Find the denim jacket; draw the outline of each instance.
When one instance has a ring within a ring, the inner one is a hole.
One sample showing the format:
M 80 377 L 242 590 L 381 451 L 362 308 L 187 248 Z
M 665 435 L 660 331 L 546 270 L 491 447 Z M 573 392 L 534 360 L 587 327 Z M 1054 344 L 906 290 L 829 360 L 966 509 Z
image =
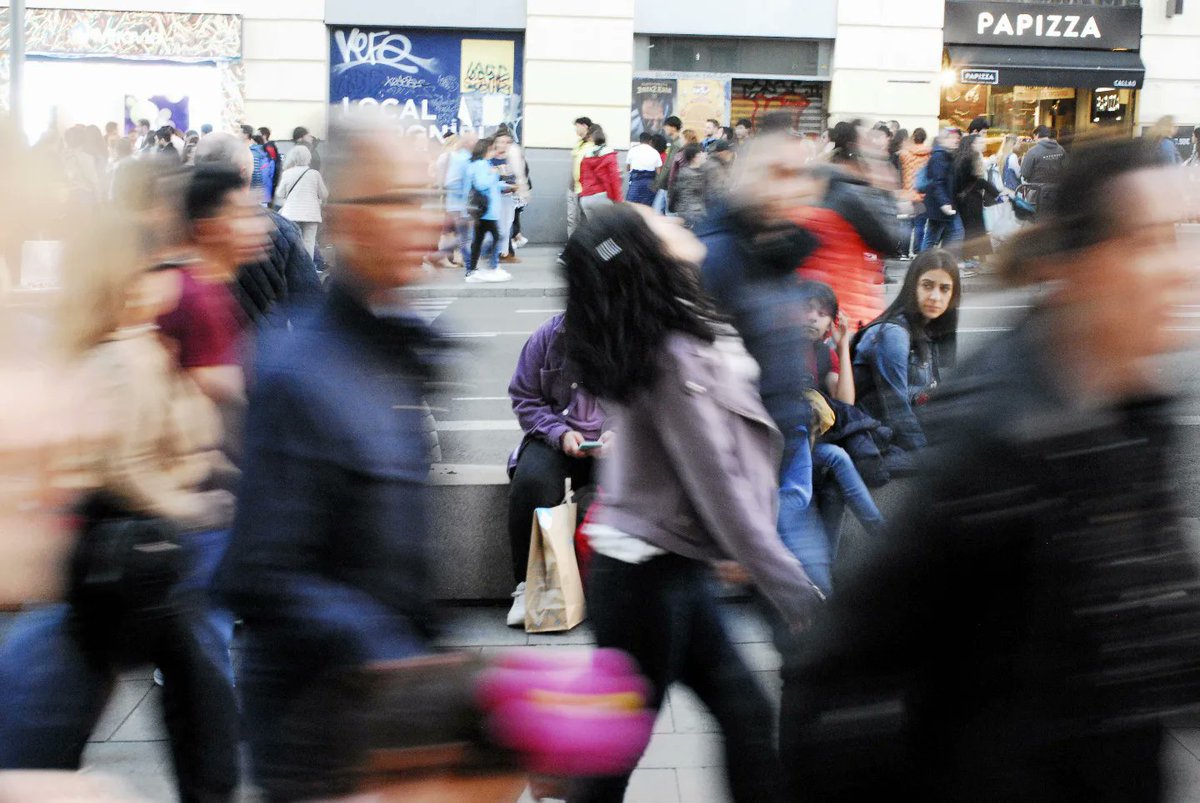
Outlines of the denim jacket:
M 873 417 L 892 428 L 897 445 L 907 450 L 921 449 L 926 445 L 926 438 L 913 408 L 924 403 L 929 391 L 938 384 L 937 345 L 931 344 L 931 359 L 922 361 L 913 347 L 905 319 L 902 315 L 890 321 L 871 326 L 864 330 L 854 355 L 853 364 L 859 405 Z
M 322 306 L 290 332 L 272 331 L 262 337 L 249 401 L 244 474 L 231 544 L 218 573 L 217 588 L 256 639 L 293 645 L 325 661 L 348 664 L 408 657 L 423 652 L 432 634 L 426 481 L 430 467 L 423 398 L 436 346 L 425 325 L 416 319 L 378 317 L 349 289 L 336 283 Z

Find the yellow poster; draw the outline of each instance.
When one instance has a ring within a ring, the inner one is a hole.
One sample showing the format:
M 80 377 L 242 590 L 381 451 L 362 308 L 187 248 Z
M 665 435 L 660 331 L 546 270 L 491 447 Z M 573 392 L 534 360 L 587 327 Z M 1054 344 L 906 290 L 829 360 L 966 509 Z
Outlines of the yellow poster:
M 728 101 L 726 95 L 726 82 L 719 79 L 678 79 L 676 113 L 681 119 L 684 129 L 693 129 L 703 139 L 704 124 L 707 119 L 716 119 L 723 125 L 728 125 Z
M 474 93 L 512 95 L 514 91 L 514 82 L 515 46 L 512 40 L 495 40 L 463 39 L 461 43 L 461 74 L 460 85 L 462 93 Z

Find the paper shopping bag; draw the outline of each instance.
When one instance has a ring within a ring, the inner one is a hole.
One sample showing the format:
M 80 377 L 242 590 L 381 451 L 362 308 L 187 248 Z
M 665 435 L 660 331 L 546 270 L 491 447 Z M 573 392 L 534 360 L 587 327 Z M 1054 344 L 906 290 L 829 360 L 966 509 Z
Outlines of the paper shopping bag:
M 562 504 L 552 508 L 539 508 L 534 511 L 531 534 L 531 544 L 527 569 L 525 594 L 526 608 L 525 628 L 527 632 L 553 632 L 570 630 L 584 619 L 585 611 L 583 587 L 574 549 L 577 510 L 569 479 L 566 484 L 566 495 Z

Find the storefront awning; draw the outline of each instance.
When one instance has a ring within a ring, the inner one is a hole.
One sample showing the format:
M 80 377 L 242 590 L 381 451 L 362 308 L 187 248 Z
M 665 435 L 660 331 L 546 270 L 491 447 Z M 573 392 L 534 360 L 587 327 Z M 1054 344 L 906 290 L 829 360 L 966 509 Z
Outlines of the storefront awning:
M 946 48 L 955 78 L 960 84 L 982 84 L 1004 86 L 1027 86 L 1141 89 L 1145 68 L 1137 52 L 949 45 Z

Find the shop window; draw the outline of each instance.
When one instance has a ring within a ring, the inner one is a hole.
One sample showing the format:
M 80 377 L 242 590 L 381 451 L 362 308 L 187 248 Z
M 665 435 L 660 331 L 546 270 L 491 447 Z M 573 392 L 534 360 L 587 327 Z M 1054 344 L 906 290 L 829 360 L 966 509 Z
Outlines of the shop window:
M 809 76 L 824 75 L 827 71 L 827 65 L 823 71 L 818 41 L 771 39 L 744 39 L 713 37 L 676 37 L 650 36 L 648 40 L 648 69 L 656 71 Z

